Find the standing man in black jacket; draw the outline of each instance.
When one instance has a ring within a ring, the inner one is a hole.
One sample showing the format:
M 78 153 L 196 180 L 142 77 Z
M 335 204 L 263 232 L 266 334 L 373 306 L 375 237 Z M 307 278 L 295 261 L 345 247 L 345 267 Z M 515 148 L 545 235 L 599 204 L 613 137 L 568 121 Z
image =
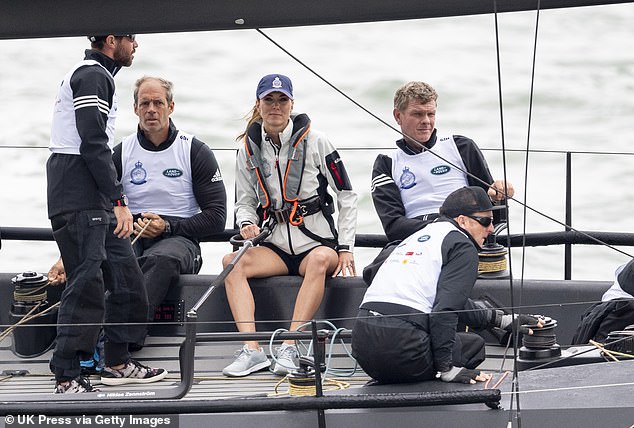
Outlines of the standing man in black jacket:
M 473 140 L 463 136 L 450 133 L 440 134 L 435 127 L 438 94 L 428 83 L 413 81 L 403 85 L 395 92 L 393 115 L 404 137 L 396 142 L 397 147 L 388 154 L 378 154 L 373 167 L 371 189 L 374 205 L 389 241 L 402 240 L 438 217 L 438 208 L 451 192 L 464 186 L 477 186 L 486 190 L 493 201 L 501 201 L 504 197 L 504 180 L 493 180 L 483 155 Z M 513 197 L 514 188 L 509 182 L 506 187 L 507 197 Z
M 49 149 L 52 153 L 47 163 L 47 203 L 54 236 L 65 264 L 68 283 L 62 295 L 59 311 L 56 344 L 50 364 L 56 380 L 55 393 L 74 393 L 95 391 L 88 380 L 81 376 L 80 361 L 93 353 L 101 323 L 105 321 L 105 367 L 102 373 L 102 383 L 110 385 L 153 382 L 164 378 L 167 373 L 164 369 L 155 369 L 144 366 L 129 357 L 128 344 L 140 341 L 145 333 L 143 324 L 146 320 L 148 302 L 141 272 L 128 239 L 133 230 L 133 217 L 127 205 L 127 199 L 117 178 L 111 152 L 117 107 L 114 76 L 120 69 L 131 65 L 138 45 L 133 34 L 109 36 L 89 36 L 92 49 L 86 51 L 85 58 L 70 70 L 61 83 L 55 105 Z M 123 327 L 112 323 L 133 323 Z

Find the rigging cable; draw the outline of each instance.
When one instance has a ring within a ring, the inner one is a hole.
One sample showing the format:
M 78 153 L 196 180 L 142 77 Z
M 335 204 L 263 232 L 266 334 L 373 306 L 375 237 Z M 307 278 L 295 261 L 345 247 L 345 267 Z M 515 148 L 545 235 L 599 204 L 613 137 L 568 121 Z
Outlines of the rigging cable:
M 532 114 L 534 90 L 537 48 L 539 29 L 539 22 L 541 6 L 540 0 L 537 0 L 536 14 L 535 19 L 535 28 L 533 46 L 533 54 L 531 70 L 530 87 L 528 110 L 526 144 L 524 178 L 524 201 L 528 202 L 528 184 L 529 154 L 531 139 Z M 522 247 L 520 286 L 520 307 L 522 304 L 521 299 L 523 295 L 524 280 L 526 260 L 527 205 L 523 205 L 523 212 Z M 519 331 L 516 334 L 516 344 L 519 340 Z M 519 402 L 519 393 L 518 395 L 518 404 Z
M 505 187 L 507 182 L 507 167 L 505 145 L 504 110 L 502 87 L 501 64 L 500 54 L 499 35 L 497 0 L 494 0 L 493 4 L 494 8 L 494 26 L 496 54 L 496 61 L 498 85 L 498 101 L 500 117 L 500 126 L 503 163 L 503 171 Z M 505 207 L 507 226 L 507 246 L 509 253 L 509 282 L 511 314 L 512 319 L 516 318 L 515 305 L 515 301 L 513 283 L 513 274 L 510 241 L 510 217 L 508 214 L 508 202 Z M 511 392 L 519 392 L 519 380 L 517 364 L 518 357 L 517 336 L 513 342 L 513 372 L 511 384 Z M 519 428 L 521 428 L 521 417 L 519 395 L 516 393 L 516 407 L 515 416 L 517 420 Z M 510 404 L 508 426 L 512 426 L 513 413 L 513 399 L 511 399 Z
M 537 0 L 534 37 L 532 65 L 531 70 L 529 103 L 524 176 L 524 194 L 522 236 L 522 247 L 520 282 L 519 304 L 522 305 L 521 298 L 523 291 L 525 270 L 526 250 L 527 202 L 528 175 L 529 161 L 530 137 L 534 88 L 537 45 L 539 31 L 540 0 Z M 495 27 L 498 83 L 501 133 L 504 179 L 507 182 L 507 170 L 503 108 L 502 81 L 500 59 L 499 32 L 498 21 L 497 0 L 494 0 Z M 513 369 L 512 392 L 515 393 L 516 415 L 518 427 L 521 428 L 521 422 L 520 387 L 517 362 L 518 356 L 519 329 L 511 333 L 515 336 L 513 343 L 513 356 L 514 360 Z M 515 319 L 515 294 L 513 284 L 513 274 L 510 241 L 510 224 L 508 224 L 507 245 L 509 249 L 509 285 L 511 309 L 511 315 Z M 512 425 L 513 414 L 512 410 L 513 400 L 511 400 L 511 409 L 508 424 Z M 507 223 L 510 221 L 507 204 Z M 518 313 L 521 314 L 521 308 Z
M 323 376 L 330 374 L 340 377 L 348 377 L 352 376 L 357 372 L 358 368 L 357 362 L 343 340 L 338 337 L 345 329 L 336 327 L 333 323 L 327 320 L 318 320 L 318 323 L 325 324 L 329 331 L 333 332 L 329 345 L 326 346 L 324 358 L 325 368 Z M 332 368 L 332 358 L 335 353 L 334 347 L 338 340 L 342 350 L 349 359 L 354 362 L 354 367 Z M 276 353 L 274 352 L 273 345 L 277 334 L 281 332 L 288 332 L 289 330 L 281 328 L 273 332 L 269 340 L 269 352 L 275 364 L 277 362 Z M 307 356 L 311 354 L 314 346 L 312 339 L 307 346 L 299 339 L 297 349 L 300 356 L 304 352 Z M 311 322 L 307 322 L 297 327 L 296 331 L 303 331 L 304 328 L 310 326 Z

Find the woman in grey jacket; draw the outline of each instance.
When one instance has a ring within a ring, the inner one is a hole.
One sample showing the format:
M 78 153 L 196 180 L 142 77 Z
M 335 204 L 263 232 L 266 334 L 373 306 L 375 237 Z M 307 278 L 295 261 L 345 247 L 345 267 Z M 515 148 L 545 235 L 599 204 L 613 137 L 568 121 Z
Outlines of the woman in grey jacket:
M 283 275 L 302 275 L 304 279 L 296 299 L 290 330 L 295 330 L 306 320 L 311 319 L 321 303 L 323 295 L 326 275 L 356 276 L 353 254 L 357 212 L 356 205 L 357 199 L 340 156 L 326 136 L 312 129 L 306 114 L 292 115 L 293 93 L 291 80 L 284 75 L 272 74 L 261 78 L 256 91 L 256 102 L 245 132 L 239 138 L 244 142 L 238 153 L 236 172 L 236 222 L 244 239 L 253 238 L 259 234 L 263 221 L 272 226 L 272 233 L 261 246 L 249 249 L 235 266 L 225 280 L 226 293 L 238 331 L 255 332 L 255 304 L 248 282 L 249 278 Z M 244 376 L 270 366 L 269 359 L 256 341 L 247 341 L 239 352 L 235 361 L 222 371 L 227 376 Z M 297 366 L 298 353 L 292 341 L 287 341 L 278 349 L 273 372 L 283 376 Z M 328 193 L 328 187 L 335 192 L 338 211 L 336 226 L 333 217 L 334 209 L 332 197 Z M 223 258 L 225 268 L 235 257 L 233 252 Z

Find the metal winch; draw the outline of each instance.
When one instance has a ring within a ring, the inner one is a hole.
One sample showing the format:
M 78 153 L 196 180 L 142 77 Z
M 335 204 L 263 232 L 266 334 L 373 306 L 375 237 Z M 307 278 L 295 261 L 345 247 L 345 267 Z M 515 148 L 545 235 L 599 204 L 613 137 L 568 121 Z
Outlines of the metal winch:
M 543 364 L 561 358 L 561 348 L 556 339 L 555 329 L 558 321 L 549 317 L 543 317 L 544 326 L 538 329 L 537 324 L 524 326 L 532 329 L 533 335 L 523 334 L 522 339 L 523 346 L 519 350 L 518 368 L 522 370 Z
M 52 308 L 49 303 L 47 290 L 48 282 L 47 276 L 33 271 L 28 271 L 11 278 L 14 286 L 13 300 L 10 313 L 10 319 L 14 325 L 12 350 L 16 355 L 26 358 L 39 356 L 51 348 L 56 336 L 57 308 Z
M 506 228 L 507 223 L 501 223 L 495 226 L 495 231 L 488 236 L 478 255 L 479 256 L 478 273 L 480 278 L 495 279 L 501 279 L 509 277 L 507 257 L 508 252 L 507 248 L 499 244 L 496 240 L 499 233 Z

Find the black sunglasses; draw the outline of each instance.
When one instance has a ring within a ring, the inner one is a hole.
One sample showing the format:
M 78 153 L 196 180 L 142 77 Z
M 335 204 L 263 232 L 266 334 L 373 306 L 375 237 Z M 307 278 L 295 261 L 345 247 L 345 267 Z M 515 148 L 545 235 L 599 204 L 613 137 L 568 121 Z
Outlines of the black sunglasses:
M 134 43 L 136 36 L 135 34 L 120 34 L 122 35 L 117 35 L 114 37 L 123 37 L 127 38 Z
M 465 215 L 468 217 L 472 219 L 477 221 L 480 225 L 486 228 L 490 226 L 492 224 L 493 218 L 491 217 L 485 217 L 470 215 Z

